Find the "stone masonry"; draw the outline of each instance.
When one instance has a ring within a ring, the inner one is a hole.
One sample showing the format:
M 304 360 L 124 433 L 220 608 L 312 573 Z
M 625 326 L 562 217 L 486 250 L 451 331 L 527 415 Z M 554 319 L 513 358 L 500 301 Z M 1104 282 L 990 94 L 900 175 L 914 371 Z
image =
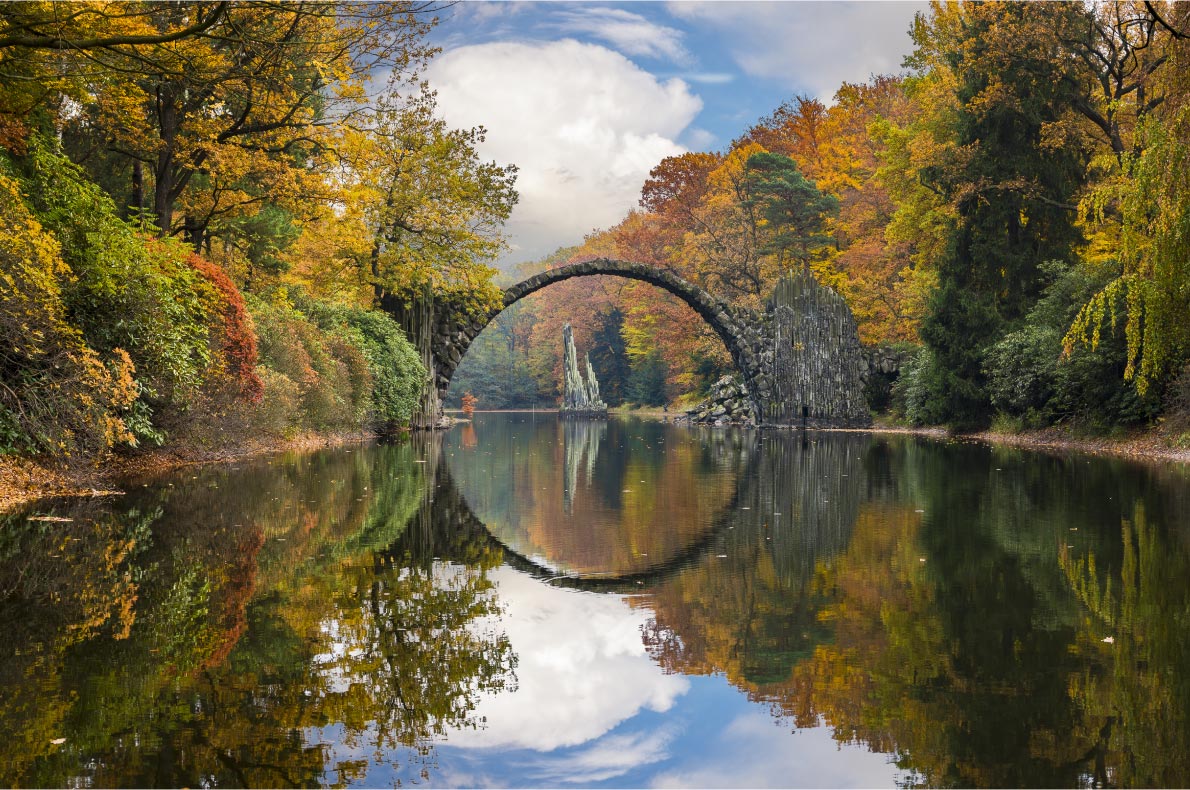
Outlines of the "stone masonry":
M 862 391 L 863 360 L 853 317 L 842 298 L 828 288 L 818 285 L 809 274 L 798 274 L 779 283 L 764 314 L 726 304 L 699 287 L 663 269 L 648 264 L 598 259 L 547 270 L 505 290 L 504 307 L 556 282 L 582 276 L 609 275 L 644 281 L 673 293 L 687 303 L 721 338 L 742 378 L 742 383 L 760 425 L 828 427 L 869 425 L 870 421 Z M 431 337 L 433 380 L 440 401 L 444 397 L 456 368 L 472 342 L 503 307 L 480 319 L 463 323 L 447 314 L 435 314 L 421 331 Z

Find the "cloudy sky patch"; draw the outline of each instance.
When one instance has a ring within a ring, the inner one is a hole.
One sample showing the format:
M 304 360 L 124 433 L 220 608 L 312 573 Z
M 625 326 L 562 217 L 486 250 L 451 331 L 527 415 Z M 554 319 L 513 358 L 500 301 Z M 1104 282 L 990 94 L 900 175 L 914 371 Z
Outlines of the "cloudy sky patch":
M 557 28 L 568 35 L 588 34 L 609 44 L 618 51 L 629 56 L 638 56 L 669 61 L 686 66 L 696 61 L 682 44 L 683 33 L 675 28 L 655 23 L 638 14 L 627 10 L 602 6 L 583 6 L 557 12 Z
M 559 247 L 580 243 L 590 231 L 615 225 L 635 206 L 648 172 L 663 158 L 692 150 L 724 150 L 753 123 L 796 95 L 811 95 L 828 103 L 842 82 L 863 82 L 874 74 L 897 73 L 912 44 L 907 33 L 915 14 L 928 6 L 914 2 L 650 2 L 610 3 L 464 2 L 445 10 L 432 38 L 443 50 L 431 65 L 427 77 L 438 92 L 442 113 L 453 126 L 486 126 L 489 138 L 480 151 L 485 158 L 519 166 L 520 203 L 507 227 L 512 249 L 499 263 L 503 268 L 543 257 Z
M 570 39 L 545 42 L 501 42 L 460 47 L 443 53 L 432 64 L 427 77 L 438 92 L 440 111 L 451 125 L 463 127 L 482 125 L 489 131 L 481 154 L 504 164 L 516 164 L 520 169 L 517 186 L 521 198 L 507 226 L 515 261 L 540 258 L 562 245 L 577 243 L 593 228 L 615 225 L 636 202 L 644 179 L 657 161 L 687 150 L 676 141 L 702 109 L 702 102 L 681 79 L 660 80 L 621 54 L 602 46 Z

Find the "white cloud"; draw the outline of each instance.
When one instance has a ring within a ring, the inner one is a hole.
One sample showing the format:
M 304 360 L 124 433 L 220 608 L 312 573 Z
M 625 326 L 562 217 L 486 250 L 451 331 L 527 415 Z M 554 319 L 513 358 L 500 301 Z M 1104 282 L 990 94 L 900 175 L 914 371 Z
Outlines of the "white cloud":
M 684 139 L 687 145 L 691 150 L 700 151 L 707 151 L 712 149 L 717 140 L 717 136 L 707 130 L 695 127 L 690 129 L 686 134 Z
M 577 243 L 594 228 L 613 226 L 636 204 L 646 174 L 663 158 L 685 152 L 676 140 L 702 108 L 702 102 L 679 78 L 661 81 L 621 55 L 601 46 L 566 39 L 547 43 L 492 43 L 457 48 L 443 53 L 430 66 L 427 77 L 438 92 L 440 110 L 450 124 L 460 127 L 483 125 L 489 132 L 481 154 L 520 167 L 517 188 L 522 197 L 507 227 L 514 249 L 508 262 L 538 258 L 563 245 Z
M 903 57 L 911 51 L 912 43 L 908 35 L 915 11 L 928 9 L 924 2 L 868 2 L 733 2 L 729 3 L 673 2 L 667 6 L 672 15 L 688 23 L 714 29 L 739 66 L 749 75 L 784 81 L 792 91 L 806 91 L 828 102 L 842 82 L 864 82 L 873 74 L 900 72 Z
M 736 78 L 733 74 L 722 72 L 698 72 L 683 74 L 683 78 L 696 83 L 718 85 L 731 83 Z
M 517 691 L 481 698 L 472 715 L 487 722 L 483 728 L 454 731 L 446 739 L 450 746 L 465 748 L 520 748 L 543 752 L 590 743 L 642 710 L 667 711 L 690 686 L 686 677 L 665 674 L 646 653 L 640 632 L 650 612 L 632 608 L 619 596 L 577 593 L 552 587 L 506 567 L 490 573 L 498 585 L 498 599 L 507 607 L 497 624 L 507 635 L 519 661 Z M 594 775 L 615 775 L 633 766 L 614 757 L 617 750 L 643 763 L 662 759 L 668 737 L 625 740 L 618 734 L 569 756 L 535 764 L 536 770 L 556 781 L 567 771 L 595 782 Z
M 627 55 L 640 56 L 669 60 L 679 64 L 690 64 L 694 60 L 682 43 L 682 32 L 674 28 L 656 24 L 637 14 L 621 9 L 594 7 L 584 7 L 559 13 L 555 25 L 564 32 L 576 34 L 587 34 L 603 40 Z

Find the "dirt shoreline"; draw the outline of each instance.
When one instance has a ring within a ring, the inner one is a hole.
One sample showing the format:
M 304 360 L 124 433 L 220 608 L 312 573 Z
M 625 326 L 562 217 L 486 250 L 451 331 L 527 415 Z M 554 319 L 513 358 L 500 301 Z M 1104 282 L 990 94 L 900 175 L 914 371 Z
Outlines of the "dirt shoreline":
M 233 447 L 211 450 L 163 448 L 149 450 L 131 455 L 112 455 L 90 468 L 65 468 L 31 459 L 0 455 L 0 512 L 41 498 L 64 496 L 114 496 L 124 493 L 117 489 L 114 481 L 142 475 L 155 475 L 190 466 L 225 463 L 295 451 L 302 452 L 368 441 L 377 438 L 377 433 L 356 433 L 330 434 L 309 433 L 285 440 L 259 440 Z
M 113 456 L 95 467 L 83 469 L 67 469 L 11 456 L 0 456 L 0 512 L 37 499 L 56 496 L 105 496 L 122 494 L 114 486 L 114 481 L 132 476 L 158 474 L 189 466 L 222 463 L 292 451 L 307 451 L 362 442 L 377 438 L 372 432 L 346 434 L 307 434 L 287 440 L 260 441 L 237 447 L 211 451 L 162 449 L 126 456 Z M 847 432 L 907 434 L 941 438 L 945 437 L 1048 452 L 1074 452 L 1126 458 L 1142 462 L 1183 465 L 1190 473 L 1190 448 L 1173 447 L 1165 436 L 1156 431 L 1148 431 L 1121 438 L 1093 438 L 1073 436 L 1058 429 L 1018 433 L 982 432 L 970 434 L 951 434 L 940 428 L 917 428 L 877 425 L 867 429 L 826 429 Z M 613 411 L 613 415 L 671 419 L 676 413 L 642 409 L 631 411 Z

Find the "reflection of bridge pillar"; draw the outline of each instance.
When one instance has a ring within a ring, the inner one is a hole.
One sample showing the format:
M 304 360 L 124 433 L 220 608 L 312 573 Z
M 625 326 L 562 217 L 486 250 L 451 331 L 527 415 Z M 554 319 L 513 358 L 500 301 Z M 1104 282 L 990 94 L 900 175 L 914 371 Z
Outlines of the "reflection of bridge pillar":
M 794 434 L 778 432 L 767 435 L 760 449 L 756 475 L 747 502 L 768 523 L 771 540 L 765 542 L 780 576 L 789 580 L 811 578 L 816 561 L 842 554 L 850 542 L 861 503 L 868 493 L 864 459 L 872 443 L 870 435 L 841 433 L 817 434 Z

